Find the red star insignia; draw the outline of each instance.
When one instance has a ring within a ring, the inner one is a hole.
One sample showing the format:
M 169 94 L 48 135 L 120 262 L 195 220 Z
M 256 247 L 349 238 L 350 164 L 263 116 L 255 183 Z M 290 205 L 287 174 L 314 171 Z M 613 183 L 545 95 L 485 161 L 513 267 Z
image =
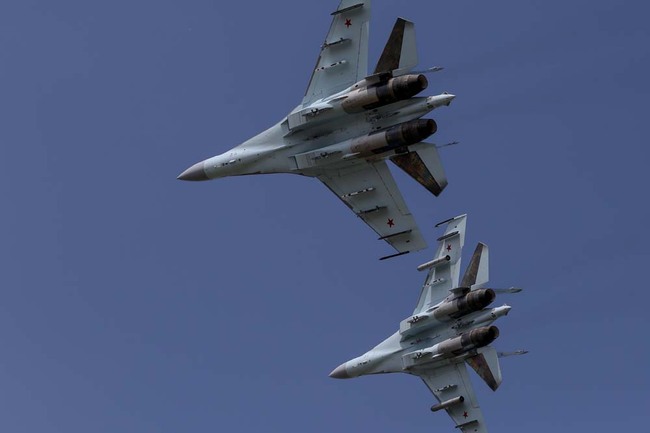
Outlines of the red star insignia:
M 468 413 L 465 411 L 463 414 L 464 418 L 467 418 L 468 417 Z
M 448 244 L 446 249 L 448 250 L 446 251 L 451 251 L 452 248 L 450 244 Z
M 388 218 L 387 225 L 392 228 L 395 224 L 393 220 L 393 219 Z
M 352 25 L 351 20 L 352 19 L 346 19 L 345 22 L 345 26 L 348 28 Z

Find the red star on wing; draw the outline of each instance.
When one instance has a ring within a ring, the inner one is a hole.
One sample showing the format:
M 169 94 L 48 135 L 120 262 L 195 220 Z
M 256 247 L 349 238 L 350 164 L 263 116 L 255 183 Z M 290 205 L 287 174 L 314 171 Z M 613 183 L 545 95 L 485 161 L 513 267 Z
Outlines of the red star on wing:
M 448 244 L 446 248 L 448 250 L 446 251 L 451 251 L 452 247 L 451 248 L 451 244 Z
M 464 418 L 467 418 L 468 417 L 468 413 L 465 411 L 463 414 Z
M 389 218 L 387 222 L 387 225 L 392 228 L 395 225 L 394 220 Z
M 352 19 L 346 19 L 345 22 L 345 26 L 348 28 L 352 25 L 351 20 Z

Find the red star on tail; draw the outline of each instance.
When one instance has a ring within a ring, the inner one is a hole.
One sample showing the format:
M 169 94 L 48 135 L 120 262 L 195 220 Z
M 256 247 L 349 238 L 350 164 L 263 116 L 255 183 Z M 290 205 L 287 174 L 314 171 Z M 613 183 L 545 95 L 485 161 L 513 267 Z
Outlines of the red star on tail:
M 345 26 L 348 28 L 352 25 L 351 20 L 352 19 L 346 19 L 345 22 Z

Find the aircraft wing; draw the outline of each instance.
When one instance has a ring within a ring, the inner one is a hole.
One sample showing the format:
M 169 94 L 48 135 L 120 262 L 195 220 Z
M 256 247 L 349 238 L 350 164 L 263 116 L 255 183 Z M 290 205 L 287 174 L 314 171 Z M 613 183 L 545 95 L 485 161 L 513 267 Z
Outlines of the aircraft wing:
M 332 13 L 333 19 L 328 33 L 323 44 L 309 83 L 306 93 L 302 102 L 303 106 L 343 90 L 366 77 L 367 73 L 368 46 L 370 11 L 370 0 L 342 0 L 337 10 Z
M 380 240 L 385 240 L 398 251 L 397 255 L 420 250 L 426 247 L 426 243 L 404 201 L 392 175 L 385 161 L 379 161 L 368 163 L 359 164 L 340 170 L 327 170 L 316 176 L 333 192 L 358 216 L 378 234 Z
M 417 314 L 440 302 L 450 294 L 450 290 L 459 286 L 462 247 L 464 243 L 466 224 L 466 215 L 461 215 L 439 224 L 447 223 L 446 229 L 443 235 L 438 238 L 438 246 L 432 263 L 439 262 L 436 266 L 430 267 L 413 314 Z M 445 260 L 448 255 L 449 259 Z
M 445 409 L 456 425 L 464 433 L 487 433 L 487 428 L 479 405 L 474 392 L 465 363 L 460 362 L 414 372 L 419 375 L 441 405 L 462 396 L 464 401 L 452 404 Z

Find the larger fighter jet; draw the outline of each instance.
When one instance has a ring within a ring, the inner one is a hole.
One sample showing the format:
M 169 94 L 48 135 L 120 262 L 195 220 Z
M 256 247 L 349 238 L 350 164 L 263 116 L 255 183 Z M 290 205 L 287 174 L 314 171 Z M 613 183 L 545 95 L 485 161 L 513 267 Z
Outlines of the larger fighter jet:
M 414 97 L 429 85 L 424 74 L 441 68 L 434 68 L 420 72 L 412 72 L 417 63 L 414 24 L 399 18 L 372 74 L 367 72 L 370 0 L 342 0 L 333 18 L 302 102 L 276 125 L 228 151 L 195 164 L 177 177 L 182 180 L 199 181 L 230 176 L 275 173 L 295 173 L 319 179 L 358 216 L 399 253 L 384 258 L 424 249 L 426 245 L 385 161 L 390 160 L 436 196 L 446 187 L 447 181 L 435 145 L 422 142 L 438 130 L 434 120 L 419 118 L 438 107 L 449 105 L 455 96 L 447 93 L 426 97 Z
M 493 391 L 503 382 L 498 357 L 526 353 L 522 351 L 499 353 L 490 344 L 499 336 L 499 329 L 491 323 L 510 312 L 511 307 L 507 305 L 494 308 L 487 308 L 495 300 L 495 292 L 516 293 L 521 289 L 492 289 L 483 287 L 488 281 L 488 246 L 479 242 L 461 281 L 459 280 L 461 252 L 465 237 L 466 215 L 449 220 L 445 233 L 438 239 L 439 245 L 434 259 L 418 267 L 418 270 L 429 270 L 416 307 L 412 315 L 402 321 L 397 332 L 366 353 L 342 364 L 330 373 L 330 377 L 342 379 L 371 374 L 400 372 L 419 376 L 439 402 L 430 408 L 433 412 L 445 409 L 461 432 L 487 433 L 487 428 L 470 381 L 466 364 L 472 368 Z

